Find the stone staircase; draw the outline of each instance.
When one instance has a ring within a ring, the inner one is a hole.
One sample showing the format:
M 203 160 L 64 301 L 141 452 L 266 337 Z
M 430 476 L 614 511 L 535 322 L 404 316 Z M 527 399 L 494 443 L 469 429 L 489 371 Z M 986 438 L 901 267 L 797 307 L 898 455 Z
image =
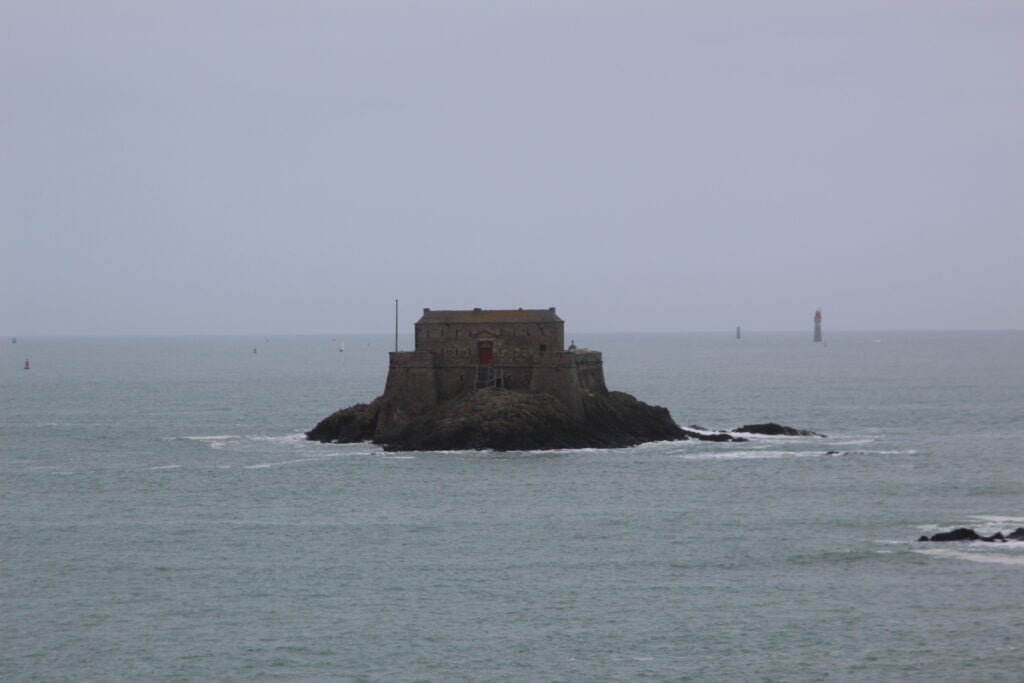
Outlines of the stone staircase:
M 475 374 L 474 389 L 480 389 L 490 387 L 503 388 L 503 372 L 499 369 L 492 365 L 477 365 Z

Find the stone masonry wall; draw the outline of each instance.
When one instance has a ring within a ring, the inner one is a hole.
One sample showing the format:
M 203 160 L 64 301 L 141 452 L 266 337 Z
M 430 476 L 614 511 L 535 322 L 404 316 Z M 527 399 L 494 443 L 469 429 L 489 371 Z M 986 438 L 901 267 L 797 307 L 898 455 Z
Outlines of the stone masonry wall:
M 493 342 L 495 363 L 525 359 L 538 351 L 556 352 L 564 350 L 564 322 L 550 323 L 503 323 L 491 325 L 484 324 L 440 323 L 417 323 L 415 331 L 415 344 L 417 350 L 434 351 L 448 363 L 455 361 L 466 360 L 475 364 L 477 357 L 477 342 Z
M 577 381 L 572 352 L 561 352 L 552 354 L 543 354 L 536 357 L 529 388 L 530 392 L 550 394 L 563 403 L 575 417 L 582 419 L 583 415 L 582 395 Z
M 580 350 L 573 353 L 574 363 L 576 368 L 577 382 L 582 391 L 594 393 L 608 393 L 603 372 L 603 362 L 601 352 Z
M 391 353 L 388 379 L 378 419 L 377 438 L 382 441 L 390 441 L 397 437 L 413 417 L 462 392 L 472 390 L 477 366 L 475 358 L 450 361 L 431 352 L 421 351 Z M 516 362 L 503 362 L 496 357 L 494 365 L 505 374 L 505 388 L 548 394 L 555 397 L 578 419 L 583 419 L 583 393 L 606 393 L 601 352 L 576 350 L 578 351 L 536 352 L 523 357 Z
M 393 352 L 389 354 L 390 358 L 389 371 L 383 400 L 378 419 L 376 439 L 386 441 L 395 438 L 413 416 L 436 406 L 438 401 L 438 380 L 434 353 L 420 351 L 411 352 Z

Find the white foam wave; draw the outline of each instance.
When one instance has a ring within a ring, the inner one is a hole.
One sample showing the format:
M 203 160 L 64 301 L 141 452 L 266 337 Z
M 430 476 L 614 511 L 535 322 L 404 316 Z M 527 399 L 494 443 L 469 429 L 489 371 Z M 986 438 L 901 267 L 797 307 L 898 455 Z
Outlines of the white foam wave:
M 241 437 L 238 435 L 206 435 L 204 436 L 189 436 L 177 437 L 179 438 L 188 440 L 205 441 L 211 441 L 231 439 L 236 439 Z
M 686 431 L 692 432 L 705 435 L 716 435 L 722 433 L 727 433 L 736 435 L 735 433 L 724 430 L 717 430 L 702 428 L 695 427 L 691 426 L 692 427 L 685 427 Z
M 777 445 L 781 442 L 801 442 L 805 441 L 810 437 L 780 434 L 774 435 L 739 432 L 726 432 L 729 436 L 746 441 L 753 447 L 756 446 L 769 447 Z
M 580 454 L 589 454 L 614 453 L 617 449 L 595 448 L 568 448 L 564 449 L 537 449 L 518 452 L 534 455 L 550 455 L 555 454 L 559 455 Z M 666 442 L 651 442 L 655 444 Z M 487 451 L 492 453 L 496 451 Z
M 182 467 L 181 465 L 165 465 L 161 466 L 153 466 L 148 469 L 152 470 L 159 470 L 178 469 Z
M 292 434 L 270 436 L 262 435 L 250 435 L 246 437 L 248 440 L 255 441 L 259 441 L 285 443 L 302 442 L 307 441 L 305 433 L 301 432 L 291 433 Z
M 988 523 L 997 524 L 1013 524 L 1024 525 L 1024 517 L 1018 516 L 988 515 L 976 515 L 971 517 L 973 519 Z
M 915 455 L 919 452 L 913 449 L 907 450 L 890 450 L 886 451 L 880 450 L 844 450 L 838 451 L 831 448 L 825 455 L 842 456 L 868 456 L 891 455 Z
M 286 465 L 306 462 L 321 461 L 326 460 L 326 458 L 320 457 L 314 457 L 310 458 L 303 458 L 277 462 L 255 464 L 253 465 L 248 465 L 241 467 L 244 469 L 261 469 L 281 466 Z
M 822 457 L 830 454 L 820 451 L 747 450 L 738 450 L 689 454 L 681 454 L 674 456 L 682 459 L 697 460 L 740 459 L 774 459 L 781 458 Z
M 1014 565 L 1024 567 L 1024 556 L 1018 556 L 999 554 L 968 552 L 953 550 L 945 548 L 933 549 L 918 549 L 913 551 L 921 554 L 952 559 L 957 559 L 975 562 L 1010 565 Z M 997 547 L 1002 548 L 1011 544 L 998 544 Z M 991 544 L 983 544 L 987 546 Z
M 980 536 L 990 536 L 997 532 L 1007 533 L 1014 530 L 1014 527 L 1024 526 L 1024 517 L 999 515 L 971 515 L 962 520 L 943 525 L 935 524 L 920 525 L 916 527 L 928 535 L 962 527 L 973 528 Z M 1024 549 L 1024 543 L 1018 543 L 1019 548 Z M 1004 544 L 996 544 L 1000 547 Z

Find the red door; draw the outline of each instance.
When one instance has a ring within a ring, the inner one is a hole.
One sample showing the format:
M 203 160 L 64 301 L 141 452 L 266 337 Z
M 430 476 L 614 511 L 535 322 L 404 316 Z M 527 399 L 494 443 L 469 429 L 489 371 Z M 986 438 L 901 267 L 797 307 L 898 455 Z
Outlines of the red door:
M 482 347 L 482 346 L 478 348 L 479 357 L 479 361 L 478 361 L 480 365 L 489 365 L 492 363 L 493 351 L 492 347 Z

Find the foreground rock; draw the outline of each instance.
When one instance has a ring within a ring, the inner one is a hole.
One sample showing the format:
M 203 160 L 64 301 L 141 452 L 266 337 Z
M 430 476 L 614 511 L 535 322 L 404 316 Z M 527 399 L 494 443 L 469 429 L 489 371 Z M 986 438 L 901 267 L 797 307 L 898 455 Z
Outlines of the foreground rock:
M 324 419 L 306 435 L 310 440 L 344 443 L 372 441 L 391 451 L 472 450 L 487 449 L 501 451 L 582 448 L 621 448 L 653 441 L 697 439 L 713 441 L 746 441 L 724 433 L 706 434 L 679 428 L 666 408 L 649 405 L 624 392 L 591 393 L 583 396 L 583 419 L 573 415 L 558 399 L 546 394 L 490 389 L 464 393 L 421 413 L 409 421 L 397 436 L 384 441 L 378 439 L 377 425 L 382 399 L 341 410 Z
M 762 435 L 808 436 L 825 437 L 826 435 L 807 430 L 802 430 L 774 423 L 766 423 L 762 424 L 757 424 L 745 425 L 733 431 L 740 433 L 748 433 Z
M 976 531 L 970 528 L 959 528 L 946 532 L 942 532 L 929 537 L 925 535 L 921 536 L 918 540 L 920 542 L 946 542 L 969 541 L 998 542 L 1004 542 L 1008 540 L 1024 541 L 1024 527 L 1019 527 L 1005 536 L 999 531 L 992 535 L 987 537 L 979 535 Z
M 379 397 L 369 404 L 361 403 L 338 411 L 319 422 L 313 429 L 306 433 L 307 439 L 321 442 L 354 443 L 373 440 L 376 429 L 378 412 L 383 397 Z

